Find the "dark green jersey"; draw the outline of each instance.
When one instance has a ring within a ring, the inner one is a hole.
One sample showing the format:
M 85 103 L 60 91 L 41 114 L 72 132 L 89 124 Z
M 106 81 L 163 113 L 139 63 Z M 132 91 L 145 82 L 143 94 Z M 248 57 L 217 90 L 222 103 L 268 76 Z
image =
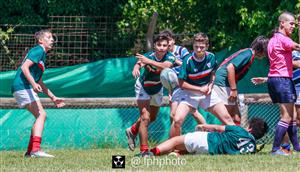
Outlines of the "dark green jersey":
M 212 72 L 216 69 L 217 65 L 216 61 L 215 56 L 213 53 L 207 52 L 205 53 L 205 57 L 200 61 L 194 57 L 194 51 L 193 53 L 187 56 L 183 61 L 183 62 L 178 78 L 184 80 L 190 84 L 198 86 L 201 86 L 206 84 L 210 82 L 211 78 Z
M 161 90 L 162 86 L 160 79 L 160 76 L 161 70 L 158 70 L 155 66 L 147 65 L 146 65 L 144 69 L 145 70 L 141 70 L 140 78 L 139 78 L 142 85 L 144 89 L 149 95 L 153 95 L 157 93 Z M 175 60 L 175 57 L 169 52 L 168 51 L 162 59 L 158 59 L 155 55 L 155 53 L 156 52 L 152 51 L 145 54 L 143 55 L 146 57 L 157 62 L 163 62 L 167 61 L 173 64 L 174 64 Z M 151 70 L 148 69 L 150 68 Z
M 216 72 L 216 76 L 214 84 L 224 87 L 228 87 L 230 86 L 228 80 L 228 72 L 227 67 L 229 64 L 233 64 L 235 68 L 235 75 L 236 81 L 238 81 L 242 79 L 247 73 L 254 59 L 254 55 L 251 49 L 249 48 L 245 49 L 243 49 L 235 53 L 229 57 L 224 60 L 220 65 Z
M 214 155 L 215 154 L 239 154 L 254 153 L 256 150 L 256 144 L 254 136 L 247 131 L 243 128 L 239 126 L 231 126 L 227 125 L 229 126 L 225 126 L 225 131 L 220 133 L 218 132 L 212 132 L 208 133 L 207 140 L 208 138 L 208 143 L 209 153 Z
M 21 69 L 21 67 L 27 58 L 28 59 L 35 63 L 29 68 L 31 74 L 35 81 L 36 82 L 38 82 L 41 78 L 45 69 L 46 53 L 43 48 L 42 46 L 38 45 L 29 50 L 22 63 L 19 68 L 18 68 L 14 79 L 13 82 L 11 90 L 12 90 L 12 93 L 16 91 L 33 88 L 29 82 L 26 78 L 24 74 Z

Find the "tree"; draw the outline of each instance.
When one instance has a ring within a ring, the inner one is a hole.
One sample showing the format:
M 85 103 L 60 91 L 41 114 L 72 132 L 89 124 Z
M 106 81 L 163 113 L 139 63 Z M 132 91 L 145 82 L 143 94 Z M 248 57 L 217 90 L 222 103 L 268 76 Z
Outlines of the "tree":
M 133 0 L 128 0 L 128 3 L 125 4 L 123 8 L 123 20 L 118 23 L 119 28 L 124 31 L 138 31 L 140 35 L 144 35 L 146 31 L 149 20 L 153 12 L 158 12 L 159 16 L 158 18 L 157 33 L 161 30 L 166 28 L 170 28 L 176 33 L 187 35 L 191 35 L 200 31 L 208 34 L 211 42 L 210 48 L 214 51 L 219 51 L 225 48 L 235 48 L 248 47 L 252 40 L 259 35 L 268 35 L 273 28 L 277 25 L 277 16 L 283 11 L 288 11 L 296 13 L 300 8 L 300 2 L 297 0 L 284 0 L 280 1 L 266 0 L 254 0 L 250 2 L 246 0 L 237 1 L 233 0 L 215 0 L 211 1 L 203 0 L 191 0 L 181 1 L 177 0 L 171 1 L 163 0 L 159 1 L 149 0 L 145 1 Z M 188 43 L 187 37 L 181 37 L 181 44 Z

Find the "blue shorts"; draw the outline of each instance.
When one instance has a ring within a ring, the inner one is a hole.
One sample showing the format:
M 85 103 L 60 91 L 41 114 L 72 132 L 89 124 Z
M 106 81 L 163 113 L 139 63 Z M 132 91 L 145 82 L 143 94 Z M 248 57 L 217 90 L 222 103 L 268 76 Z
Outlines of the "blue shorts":
M 268 91 L 270 96 L 273 103 L 294 103 L 296 100 L 296 93 L 295 89 L 294 84 L 291 78 L 281 77 L 269 77 L 267 83 L 268 87 Z

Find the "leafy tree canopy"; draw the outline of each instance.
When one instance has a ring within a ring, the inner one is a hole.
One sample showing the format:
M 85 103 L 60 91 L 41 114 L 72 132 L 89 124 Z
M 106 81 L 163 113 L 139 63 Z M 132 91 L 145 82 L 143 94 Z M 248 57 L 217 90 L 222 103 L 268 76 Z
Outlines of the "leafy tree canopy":
M 123 8 L 123 13 L 124 19 L 119 23 L 119 27 L 124 30 L 139 31 L 141 34 L 146 32 L 150 18 L 153 12 L 158 12 L 157 32 L 169 27 L 176 33 L 180 33 L 187 34 L 201 32 L 207 33 L 211 42 L 210 48 L 215 51 L 219 51 L 225 48 L 233 48 L 232 46 L 236 46 L 235 48 L 248 47 L 252 40 L 259 35 L 266 35 L 270 34 L 271 30 L 277 26 L 277 19 L 279 14 L 284 11 L 289 11 L 296 14 L 299 12 L 300 6 L 300 0 L 283 0 L 279 1 L 269 0 L 242 0 L 238 1 L 234 0 L 213 0 L 209 1 L 205 0 L 172 0 L 174 1 L 162 0 L 158 1 L 152 0 L 147 0 L 143 1 L 137 0 L 128 0 L 128 3 L 125 4 Z M 293 37 L 296 39 L 297 32 Z
M 280 13 L 284 11 L 289 11 L 298 14 L 300 9 L 300 0 L 243 0 L 179 0 L 115 0 L 91 0 L 87 1 L 77 0 L 17 0 L 13 1 L 0 1 L 0 24 L 6 24 L 23 25 L 21 24 L 44 25 L 48 23 L 48 16 L 70 15 L 79 16 L 114 16 L 123 18 L 117 23 L 121 33 L 126 37 L 125 33 L 130 34 L 137 32 L 139 36 L 144 36 L 147 30 L 148 25 L 153 12 L 159 12 L 156 33 L 166 28 L 172 29 L 176 33 L 190 36 L 194 33 L 201 32 L 207 33 L 210 39 L 210 47 L 212 51 L 219 51 L 225 48 L 233 48 L 248 47 L 252 40 L 259 35 L 268 35 L 273 28 L 277 26 L 277 18 Z M 182 43 L 188 43 L 188 37 L 181 37 Z M 296 31 L 293 36 L 293 40 L 298 40 Z

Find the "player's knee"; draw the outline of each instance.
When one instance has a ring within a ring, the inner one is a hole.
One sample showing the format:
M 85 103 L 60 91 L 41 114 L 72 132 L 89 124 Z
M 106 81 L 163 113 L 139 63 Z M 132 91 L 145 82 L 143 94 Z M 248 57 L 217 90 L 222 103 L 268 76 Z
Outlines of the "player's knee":
M 233 119 L 230 115 L 227 115 L 223 116 L 223 121 L 225 125 L 234 125 L 234 123 Z
M 149 111 L 145 108 L 143 108 L 142 110 L 141 108 L 140 114 L 141 112 L 141 116 L 146 115 L 146 114 L 149 115 Z
M 38 112 L 38 114 L 37 118 L 41 119 L 46 120 L 46 112 L 43 110 L 42 110 Z
M 141 117 L 141 123 L 148 124 L 150 121 L 150 116 L 147 114 L 143 115 Z
M 289 115 L 290 114 L 285 113 L 287 114 L 283 114 L 282 113 L 281 120 L 286 122 L 289 123 L 290 123 L 292 119 Z
M 183 120 L 181 119 L 179 119 L 175 117 L 173 120 L 174 126 L 176 128 L 181 128 L 182 124 L 183 124 Z
M 176 112 L 171 111 L 170 116 L 170 118 L 174 120 L 174 119 Z

